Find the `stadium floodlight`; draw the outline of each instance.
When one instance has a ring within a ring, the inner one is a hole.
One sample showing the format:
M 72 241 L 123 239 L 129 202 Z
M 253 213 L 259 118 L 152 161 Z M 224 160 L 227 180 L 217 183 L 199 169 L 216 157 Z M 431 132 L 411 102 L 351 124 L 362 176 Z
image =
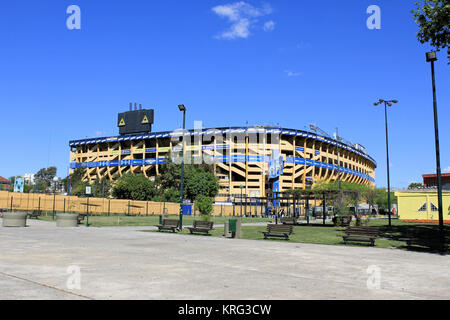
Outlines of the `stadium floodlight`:
M 374 103 L 374 106 L 380 105 L 380 104 L 384 103 L 385 107 L 385 120 L 386 142 L 386 148 L 387 170 L 387 184 L 388 190 L 387 194 L 388 200 L 388 209 L 389 227 L 391 227 L 391 209 L 390 188 L 390 183 L 389 162 L 389 158 L 388 137 L 388 133 L 387 112 L 387 106 L 392 106 L 393 103 L 398 103 L 398 100 L 387 100 L 379 99 L 379 101 Z
M 442 189 L 440 158 L 439 136 L 438 125 L 437 103 L 436 94 L 435 75 L 434 68 L 434 62 L 437 61 L 436 52 L 432 51 L 426 53 L 426 61 L 431 63 L 431 68 L 432 81 L 433 103 L 434 122 L 435 136 L 435 143 L 436 163 L 438 202 L 439 229 L 440 231 L 441 248 L 442 252 L 444 249 L 444 244 L 445 240 L 443 218 L 443 212 Z
M 180 194 L 180 201 L 179 222 L 179 228 L 181 232 L 182 230 L 182 220 L 183 200 L 184 196 L 183 198 L 184 170 L 184 148 L 185 140 L 184 142 L 185 130 L 185 122 L 186 108 L 183 104 L 179 104 L 181 105 L 178 105 L 179 110 L 183 112 L 183 125 L 182 152 L 182 160 L 181 173 Z

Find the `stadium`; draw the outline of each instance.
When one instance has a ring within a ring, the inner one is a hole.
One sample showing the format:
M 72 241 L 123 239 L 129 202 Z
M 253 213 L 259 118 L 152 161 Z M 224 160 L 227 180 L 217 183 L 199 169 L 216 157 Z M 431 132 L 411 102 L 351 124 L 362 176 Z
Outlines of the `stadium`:
M 114 180 L 126 173 L 142 174 L 152 180 L 160 173 L 160 166 L 169 159 L 180 164 L 184 154 L 184 163 L 208 163 L 212 165 L 215 175 L 219 178 L 220 189 L 215 201 L 229 201 L 233 197 L 247 197 L 254 198 L 270 196 L 274 192 L 282 192 L 291 189 L 309 189 L 319 181 L 334 182 L 339 178 L 343 181 L 373 186 L 375 182 L 376 161 L 370 157 L 362 146 L 344 141 L 338 137 L 332 138 L 314 130 L 310 131 L 269 126 L 226 127 L 218 128 L 203 128 L 158 132 L 150 132 L 153 121 L 153 110 L 132 109 L 130 104 L 130 111 L 118 115 L 119 136 L 76 140 L 70 141 L 70 170 L 81 167 L 87 168 L 83 179 L 90 182 L 104 177 L 110 180 Z

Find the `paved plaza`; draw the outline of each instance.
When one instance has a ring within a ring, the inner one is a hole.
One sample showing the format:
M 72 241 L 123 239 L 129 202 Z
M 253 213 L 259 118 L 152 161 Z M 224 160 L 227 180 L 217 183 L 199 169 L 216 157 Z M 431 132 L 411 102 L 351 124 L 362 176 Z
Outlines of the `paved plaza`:
M 269 241 L 227 239 L 215 237 L 183 235 L 167 233 L 141 232 L 152 227 L 57 228 L 53 222 L 27 220 L 28 228 L 0 228 L 0 299 L 204 299 L 450 299 L 450 256 L 361 246 L 338 246 Z

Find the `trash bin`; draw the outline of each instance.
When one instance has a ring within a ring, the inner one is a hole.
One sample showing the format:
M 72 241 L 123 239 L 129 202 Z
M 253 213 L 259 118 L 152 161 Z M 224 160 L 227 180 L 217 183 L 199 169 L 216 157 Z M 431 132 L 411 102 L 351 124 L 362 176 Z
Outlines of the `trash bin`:
M 182 215 L 192 215 L 192 204 L 182 204 Z
M 232 233 L 236 233 L 236 224 L 237 220 L 235 219 L 229 219 L 229 232 Z
M 224 236 L 230 238 L 234 238 L 236 237 L 237 223 L 237 219 L 229 219 L 224 222 Z

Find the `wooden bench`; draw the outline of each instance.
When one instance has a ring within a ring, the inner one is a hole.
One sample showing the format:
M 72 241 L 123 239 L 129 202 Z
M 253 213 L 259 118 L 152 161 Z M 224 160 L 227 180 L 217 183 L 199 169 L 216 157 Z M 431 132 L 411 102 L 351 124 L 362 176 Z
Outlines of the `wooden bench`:
M 209 234 L 209 231 L 213 230 L 213 222 L 211 221 L 201 221 L 195 220 L 192 227 L 187 227 L 192 235 L 195 232 L 199 232 Z
M 179 227 L 179 220 L 175 219 L 163 219 L 161 225 L 156 225 L 154 226 L 158 227 L 158 232 L 162 231 L 163 230 L 169 230 L 175 233 L 176 231 Z
M 81 224 L 84 219 L 86 216 L 86 214 L 79 214 L 77 218 L 78 224 Z
M 375 245 L 375 240 L 378 236 L 378 229 L 371 227 L 347 227 L 344 232 L 346 234 L 342 236 L 345 244 L 352 241 L 357 242 L 366 242 L 370 243 L 371 247 Z
M 408 249 L 412 249 L 410 248 L 415 245 L 418 246 L 425 247 L 434 250 L 440 250 L 441 248 L 441 241 L 438 237 L 435 237 L 431 238 L 425 238 L 427 239 L 421 238 L 414 238 L 400 239 L 406 241 Z M 448 246 L 449 245 L 445 244 L 444 245 L 443 251 L 447 251 L 448 250 Z
M 39 215 L 40 217 L 42 212 L 41 210 L 33 210 L 31 214 L 30 212 L 28 215 L 28 218 L 34 218 L 38 219 Z
M 289 241 L 289 237 L 293 232 L 293 225 L 277 224 L 268 224 L 267 227 L 267 231 L 261 231 L 264 235 L 264 239 L 266 239 L 269 237 L 279 237 L 284 238 Z
M 443 249 L 444 251 L 448 251 L 448 245 L 445 241 L 445 236 L 444 239 L 444 248 L 440 248 L 442 247 L 439 231 L 435 230 L 431 231 L 427 230 L 422 230 L 412 229 L 408 230 L 405 238 L 400 238 L 397 240 L 406 241 L 408 249 L 415 245 L 418 246 L 425 247 L 429 249 L 435 250 L 439 250 Z

